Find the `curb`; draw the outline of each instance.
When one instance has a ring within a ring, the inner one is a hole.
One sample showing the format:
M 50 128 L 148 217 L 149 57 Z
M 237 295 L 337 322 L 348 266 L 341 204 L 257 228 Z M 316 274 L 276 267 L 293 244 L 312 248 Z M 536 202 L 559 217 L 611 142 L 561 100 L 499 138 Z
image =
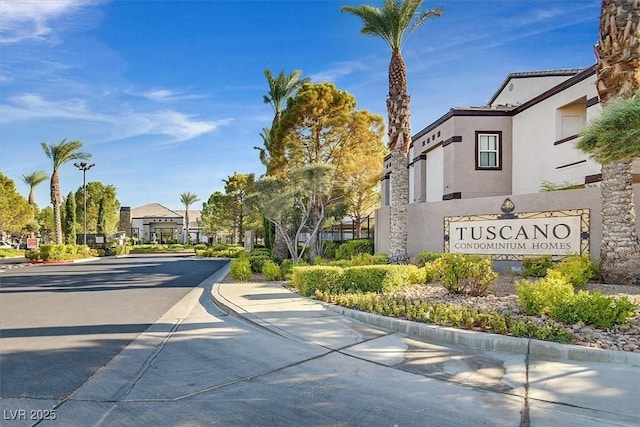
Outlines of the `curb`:
M 569 344 L 563 344 L 532 339 L 458 329 L 433 325 L 377 315 L 322 302 L 314 299 L 299 296 L 306 299 L 322 305 L 333 312 L 372 326 L 376 326 L 395 331 L 411 336 L 431 339 L 442 343 L 453 344 L 477 350 L 503 352 L 560 360 L 640 366 L 640 353 L 618 351 L 585 347 Z M 228 314 L 234 314 L 250 322 L 263 326 L 262 319 L 247 312 L 224 297 L 219 290 L 220 283 L 214 283 L 211 290 L 210 297 L 212 302 Z
M 36 265 L 48 265 L 67 264 L 82 263 L 100 260 L 102 258 L 98 257 L 92 257 L 88 258 L 84 258 L 73 260 L 50 261 L 32 261 L 28 262 L 29 264 Z

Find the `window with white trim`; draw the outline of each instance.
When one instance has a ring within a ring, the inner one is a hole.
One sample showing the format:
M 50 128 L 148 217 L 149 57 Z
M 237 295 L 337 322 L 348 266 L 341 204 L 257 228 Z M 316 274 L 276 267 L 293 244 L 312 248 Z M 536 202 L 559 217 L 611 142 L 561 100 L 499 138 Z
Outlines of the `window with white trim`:
M 476 132 L 476 169 L 501 169 L 501 132 Z

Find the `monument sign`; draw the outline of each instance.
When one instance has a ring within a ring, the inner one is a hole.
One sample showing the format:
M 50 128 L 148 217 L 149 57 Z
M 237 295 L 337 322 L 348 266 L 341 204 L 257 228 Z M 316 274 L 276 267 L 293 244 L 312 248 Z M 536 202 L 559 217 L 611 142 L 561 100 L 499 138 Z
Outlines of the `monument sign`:
M 589 209 L 558 211 L 513 213 L 515 207 L 509 198 L 502 204 L 502 214 L 494 214 L 467 216 L 444 217 L 444 248 L 446 252 L 488 255 L 495 259 L 514 260 L 529 256 L 553 255 L 556 259 L 572 254 L 589 254 Z

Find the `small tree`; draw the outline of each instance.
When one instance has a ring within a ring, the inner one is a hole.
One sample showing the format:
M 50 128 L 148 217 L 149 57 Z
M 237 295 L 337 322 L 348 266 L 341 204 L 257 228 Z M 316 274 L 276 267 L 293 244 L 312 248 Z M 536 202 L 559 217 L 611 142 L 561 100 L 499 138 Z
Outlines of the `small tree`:
M 315 239 L 324 221 L 326 212 L 326 201 L 333 188 L 333 180 L 335 176 L 335 167 L 328 164 L 312 164 L 294 170 L 289 173 L 288 181 L 279 180 L 274 178 L 262 178 L 256 185 L 260 193 L 252 195 L 251 204 L 257 207 L 260 211 L 276 228 L 283 236 L 294 263 L 300 262 L 303 258 L 306 251 Z
M 67 197 L 65 201 L 65 206 L 62 224 L 63 231 L 64 235 L 64 239 L 65 243 L 70 244 L 76 244 L 77 240 L 76 233 L 76 203 L 74 193 L 70 192 Z

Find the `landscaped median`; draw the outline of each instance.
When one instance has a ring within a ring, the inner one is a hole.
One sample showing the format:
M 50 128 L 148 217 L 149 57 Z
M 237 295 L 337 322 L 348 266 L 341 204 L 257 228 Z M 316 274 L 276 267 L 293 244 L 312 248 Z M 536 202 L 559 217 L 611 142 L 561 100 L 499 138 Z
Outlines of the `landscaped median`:
M 365 312 L 441 326 L 563 343 L 580 342 L 579 328 L 586 325 L 593 330 L 611 331 L 627 327 L 629 319 L 637 318 L 636 305 L 625 296 L 619 297 L 604 295 L 598 292 L 575 291 L 571 281 L 576 277 L 586 276 L 580 265 L 587 269 L 593 266 L 573 257 L 551 269 L 545 277 L 536 281 L 521 280 L 516 283 L 518 301 L 520 306 L 518 312 L 478 308 L 435 300 L 403 296 L 400 291 L 406 287 L 436 280 L 450 292 L 465 295 L 469 299 L 482 299 L 493 281 L 498 275 L 492 271 L 490 261 L 482 258 L 451 254 L 447 254 L 421 268 L 414 265 L 384 265 L 341 267 L 333 266 L 310 266 L 294 267 L 290 282 L 301 295 L 312 296 L 322 301 Z M 638 351 L 637 343 L 632 342 L 619 350 Z

